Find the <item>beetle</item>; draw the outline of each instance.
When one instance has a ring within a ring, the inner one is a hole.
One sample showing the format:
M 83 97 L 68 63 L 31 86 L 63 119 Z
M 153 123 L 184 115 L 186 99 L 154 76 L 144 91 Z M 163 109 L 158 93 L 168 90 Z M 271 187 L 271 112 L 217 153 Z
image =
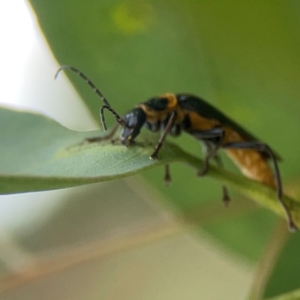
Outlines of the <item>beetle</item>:
M 104 104 L 100 109 L 100 114 L 102 123 L 105 130 L 107 130 L 104 114 L 104 110 L 108 110 L 116 119 L 117 125 L 108 138 L 114 135 L 119 124 L 123 128 L 120 139 L 122 143 L 127 146 L 134 144 L 136 138 L 140 133 L 143 126 L 153 132 L 162 131 L 162 134 L 150 158 L 154 160 L 158 159 L 158 155 L 168 135 L 177 136 L 184 132 L 189 134 L 204 145 L 205 153 L 203 169 L 198 171 L 198 176 L 203 176 L 208 172 L 210 160 L 214 159 L 221 165 L 220 159 L 217 155 L 219 149 L 223 149 L 229 157 L 240 169 L 245 176 L 251 179 L 276 189 L 278 200 L 285 212 L 287 217 L 289 230 L 293 231 L 297 228 L 288 209 L 282 199 L 283 192 L 280 173 L 277 161 L 281 158 L 273 151 L 269 145 L 261 141 L 223 113 L 198 96 L 184 93 L 178 94 L 168 93 L 155 97 L 151 98 L 144 102 L 140 103 L 134 108 L 122 117 L 112 108 L 108 101 L 101 92 L 84 73 L 74 67 L 63 65 L 58 70 L 55 75 L 55 79 L 63 69 L 68 69 L 76 73 L 88 83 L 102 100 Z M 229 200 L 227 189 L 223 185 L 223 199 L 226 204 Z M 166 165 L 165 181 L 170 181 L 169 165 Z M 103 137 L 88 138 L 86 142 L 94 142 L 103 140 Z M 274 168 L 274 173 L 268 163 L 270 160 L 273 164 Z

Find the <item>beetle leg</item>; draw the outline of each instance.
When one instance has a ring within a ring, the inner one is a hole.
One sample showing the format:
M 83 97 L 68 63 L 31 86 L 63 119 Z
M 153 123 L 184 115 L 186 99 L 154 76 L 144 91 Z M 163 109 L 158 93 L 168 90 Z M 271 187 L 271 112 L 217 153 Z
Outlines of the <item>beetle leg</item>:
M 197 176 L 204 176 L 207 172 L 209 169 L 209 161 L 210 159 L 214 159 L 219 167 L 223 167 L 223 164 L 221 159 L 217 154 L 218 148 L 219 150 L 220 145 L 215 145 L 211 143 L 205 142 L 203 142 L 205 151 L 205 155 L 204 166 L 202 170 L 198 171 Z M 228 191 L 226 186 L 222 184 L 222 194 L 223 194 L 222 198 L 222 202 L 223 202 L 225 206 L 228 206 L 230 199 Z
M 165 172 L 164 181 L 166 186 L 168 186 L 172 181 L 171 175 L 170 172 L 170 166 L 171 165 L 167 164 L 165 166 Z
M 223 141 L 224 134 L 224 130 L 221 128 L 215 128 L 211 130 L 210 130 L 195 132 L 192 133 L 195 138 L 201 139 L 204 145 L 205 153 L 204 165 L 203 169 L 198 171 L 197 176 L 203 176 L 208 172 L 209 168 L 209 162 L 211 159 L 215 159 L 215 160 L 220 167 L 224 167 L 223 166 L 221 159 L 217 154 L 217 152 L 221 146 Z M 226 207 L 229 204 L 230 200 L 229 194 L 226 186 L 222 185 L 222 191 L 223 195 L 222 200 Z M 217 142 L 212 139 L 219 139 Z
M 216 154 L 222 144 L 224 135 L 224 130 L 221 128 L 216 128 L 209 130 L 192 132 L 192 135 L 196 138 L 202 140 L 206 148 L 206 154 L 204 160 L 204 166 L 202 170 L 198 171 L 198 176 L 203 176 L 208 172 L 209 168 L 209 161 L 216 156 Z
M 223 196 L 222 200 L 223 202 L 226 207 L 228 206 L 230 201 L 231 201 L 228 191 L 227 187 L 224 185 L 222 185 Z M 223 168 L 223 162 L 220 156 L 216 154 L 214 158 L 214 159 L 219 167 Z
M 215 158 L 217 151 L 219 147 L 218 148 L 210 143 L 208 143 L 204 142 L 205 148 L 205 150 L 204 165 L 202 169 L 198 171 L 197 176 L 205 176 L 209 169 L 209 163 L 210 159 Z
M 150 159 L 154 160 L 158 158 L 158 154 L 165 141 L 166 138 L 171 129 L 174 124 L 176 117 L 176 113 L 174 110 L 171 114 L 170 118 L 165 129 L 165 130 L 161 136 L 159 140 L 157 145 L 155 146 L 155 150 L 151 156 L 150 155 Z
M 231 200 L 231 199 L 229 195 L 227 187 L 224 185 L 222 185 L 222 189 L 223 195 L 222 201 L 224 204 L 226 208 L 229 204 Z
M 111 140 L 114 136 L 115 135 L 117 130 L 119 127 L 119 123 L 116 123 L 110 132 L 106 135 L 101 137 L 102 136 L 98 137 L 99 136 L 87 138 L 83 141 L 86 143 L 91 143 L 98 142 L 106 140 Z
M 279 169 L 275 155 L 272 150 L 267 144 L 263 144 L 258 142 L 238 142 L 234 143 L 229 143 L 222 146 L 224 148 L 250 149 L 256 150 L 268 154 L 273 163 L 274 167 L 274 174 L 276 182 L 277 197 L 279 202 L 283 208 L 286 214 L 288 222 L 289 229 L 290 231 L 294 231 L 298 228 L 297 227 L 293 221 L 292 218 L 291 214 L 288 209 L 285 203 L 283 202 L 282 197 L 283 192 L 282 191 L 282 184 Z

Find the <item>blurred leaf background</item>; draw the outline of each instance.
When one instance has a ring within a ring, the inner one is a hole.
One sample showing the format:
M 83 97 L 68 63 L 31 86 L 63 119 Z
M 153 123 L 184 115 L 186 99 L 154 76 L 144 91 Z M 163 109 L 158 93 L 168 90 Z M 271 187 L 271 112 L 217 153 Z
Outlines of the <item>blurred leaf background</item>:
M 19 276 L 7 275 L 14 269 L 6 265 L 3 269 L 4 276 L 0 287 L 4 292 L 2 299 L 72 299 L 243 299 L 250 295 L 254 299 L 275 296 L 300 287 L 299 234 L 291 235 L 286 232 L 285 224 L 278 220 L 276 216 L 254 205 L 251 201 L 233 193 L 229 209 L 222 207 L 220 185 L 208 178 L 198 179 L 192 170 L 181 164 L 171 165 L 173 183 L 167 189 L 162 182 L 163 170 L 159 168 L 146 172 L 143 176 L 68 190 L 64 195 L 64 204 L 44 222 L 27 232 L 15 232 L 14 237 L 26 255 L 24 270 Z M 122 114 L 131 109 L 137 103 L 164 92 L 190 92 L 205 98 L 270 145 L 284 158 L 281 167 L 285 191 L 299 196 L 299 150 L 300 42 L 300 1 L 207 1 L 146 1 L 140 0 L 118 1 L 77 0 L 51 1 L 31 0 L 30 3 L 47 42 L 59 64 L 75 66 L 88 75 L 107 97 L 115 109 Z M 95 121 L 100 125 L 98 112 L 101 102 L 87 85 L 74 74 L 66 73 Z M 192 153 L 201 156 L 201 146 L 189 137 L 183 136 L 175 141 Z M 236 171 L 231 162 L 224 157 L 226 168 Z M 187 223 L 187 227 L 178 225 L 177 217 Z M 72 104 L 63 113 L 72 115 Z M 39 265 L 40 260 L 53 263 Z M 76 256 L 73 249 L 80 249 Z

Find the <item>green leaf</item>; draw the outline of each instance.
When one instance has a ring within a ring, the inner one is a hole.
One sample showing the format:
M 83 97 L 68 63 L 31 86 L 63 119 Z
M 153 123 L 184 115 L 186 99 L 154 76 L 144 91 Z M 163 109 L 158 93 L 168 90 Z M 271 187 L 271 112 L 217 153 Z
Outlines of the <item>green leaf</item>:
M 6 130 L 1 130 L 0 167 L 1 173 L 0 192 L 4 194 L 55 189 L 108 180 L 133 175 L 141 171 L 179 159 L 181 151 L 175 147 L 166 146 L 161 155 L 161 160 L 153 161 L 148 158 L 154 150 L 148 139 L 140 140 L 141 145 L 127 148 L 119 144 L 113 145 L 110 140 L 100 143 L 88 144 L 84 143 L 85 138 L 102 134 L 98 131 L 88 132 L 76 132 L 63 127 L 54 121 L 38 114 L 16 112 L 6 109 L 0 109 L 0 127 Z
M 31 191 L 48 190 L 114 179 L 136 174 L 147 169 L 177 161 L 184 162 L 196 169 L 201 168 L 201 160 L 185 152 L 173 144 L 166 143 L 160 155 L 160 159 L 155 161 L 150 160 L 149 157 L 153 151 L 154 142 L 144 137 L 138 140 L 137 145 L 128 148 L 120 144 L 112 144 L 110 140 L 89 144 L 84 143 L 85 138 L 95 136 L 98 132 L 78 132 L 66 129 L 57 123 L 45 117 L 36 114 L 15 112 L 7 109 L 0 109 L 0 127 L 5 128 L 0 134 L 2 145 L 0 152 L 0 165 L 1 175 L 0 192 L 4 194 Z M 211 167 L 208 174 L 218 180 L 233 187 L 246 195 L 255 199 L 261 204 L 279 214 L 284 216 L 283 211 L 275 197 L 274 191 L 265 186 L 229 172 Z M 300 224 L 300 203 L 285 197 L 285 201 L 293 213 L 296 222 Z

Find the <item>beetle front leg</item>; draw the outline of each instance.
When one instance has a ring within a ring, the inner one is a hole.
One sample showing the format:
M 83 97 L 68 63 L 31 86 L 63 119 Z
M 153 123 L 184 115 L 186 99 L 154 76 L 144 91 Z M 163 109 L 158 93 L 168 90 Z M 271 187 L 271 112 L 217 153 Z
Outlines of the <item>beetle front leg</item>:
M 157 145 L 155 146 L 155 150 L 151 156 L 150 155 L 150 159 L 154 160 L 158 158 L 158 154 L 165 141 L 166 138 L 171 129 L 174 124 L 176 117 L 176 113 L 174 110 L 171 114 L 170 118 L 164 131 L 159 140 Z
M 126 127 L 127 128 L 128 127 L 125 121 L 121 118 L 119 114 L 118 115 L 114 109 L 112 109 L 109 105 L 105 105 L 101 107 L 100 111 L 101 121 L 106 132 L 107 128 L 106 122 L 104 116 L 104 111 L 105 109 L 112 113 L 114 117 L 115 117 L 117 122 L 114 126 L 110 133 L 103 137 L 97 137 L 87 138 L 86 137 L 85 142 L 89 143 L 98 142 L 105 140 L 110 140 L 115 134 L 117 130 L 120 125 L 125 128 Z
M 95 136 L 97 137 L 86 138 L 84 141 L 84 143 L 92 143 L 99 142 L 107 140 L 110 140 L 115 136 L 116 132 L 120 125 L 117 123 L 116 123 L 110 132 L 106 135 L 102 137 L 100 136 L 101 137 Z

